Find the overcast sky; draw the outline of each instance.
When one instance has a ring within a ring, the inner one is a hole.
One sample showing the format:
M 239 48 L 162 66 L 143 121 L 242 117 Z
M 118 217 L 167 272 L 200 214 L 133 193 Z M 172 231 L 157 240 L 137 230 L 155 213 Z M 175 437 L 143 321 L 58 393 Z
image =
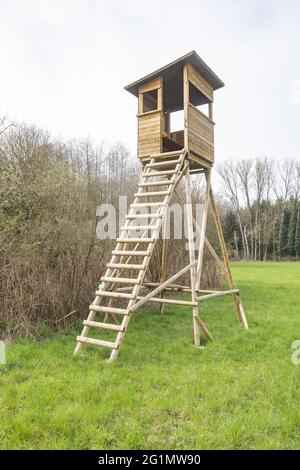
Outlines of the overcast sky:
M 6 113 L 14 119 L 35 123 L 50 130 L 54 135 L 66 138 L 90 136 L 95 142 L 122 140 L 134 154 L 136 147 L 136 98 L 123 90 L 123 86 L 194 49 L 225 83 L 226 87 L 215 92 L 216 157 L 218 161 L 233 157 L 252 157 L 265 155 L 281 158 L 300 157 L 300 0 L 150 0 L 0 0 L 0 114 Z

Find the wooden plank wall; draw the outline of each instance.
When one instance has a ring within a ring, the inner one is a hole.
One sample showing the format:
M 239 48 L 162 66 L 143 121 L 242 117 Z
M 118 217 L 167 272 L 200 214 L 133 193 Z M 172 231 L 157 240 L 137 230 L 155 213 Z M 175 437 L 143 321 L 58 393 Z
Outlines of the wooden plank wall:
M 187 72 L 188 80 L 211 101 L 213 101 L 213 89 L 212 87 L 199 73 L 189 62 L 187 65 Z
M 160 89 L 162 86 L 162 81 L 161 77 L 159 77 L 155 79 L 140 86 L 139 91 L 139 93 L 142 93 L 156 89 Z
M 188 146 L 189 150 L 200 156 L 206 158 L 209 162 L 213 162 L 214 158 L 214 125 L 212 121 L 200 111 L 195 107 L 189 103 L 188 108 L 188 114 L 187 118 L 188 122 Z
M 161 153 L 162 133 L 162 111 L 153 111 L 148 113 L 143 114 L 138 116 L 138 153 L 139 157 L 143 157 L 151 154 L 152 153 Z
M 138 126 L 138 156 L 141 158 L 149 155 L 153 153 L 160 153 L 162 150 L 162 130 L 163 126 L 162 99 L 162 78 L 158 76 L 158 78 L 141 86 L 139 90 L 139 103 Z M 149 91 L 157 89 L 157 100 L 158 110 L 143 113 L 143 93 Z

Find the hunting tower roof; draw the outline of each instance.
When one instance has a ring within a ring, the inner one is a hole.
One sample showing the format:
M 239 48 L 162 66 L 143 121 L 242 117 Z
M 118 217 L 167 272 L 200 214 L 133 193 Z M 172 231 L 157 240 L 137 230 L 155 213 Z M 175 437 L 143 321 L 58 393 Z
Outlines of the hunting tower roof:
M 182 74 L 183 66 L 188 62 L 192 64 L 212 87 L 215 90 L 222 88 L 224 84 L 205 62 L 200 57 L 195 51 L 192 51 L 168 64 L 140 79 L 126 86 L 125 89 L 134 95 L 138 97 L 138 90 L 141 85 L 159 76 L 163 76 L 165 82 L 170 82 L 170 81 L 178 83 L 179 89 L 182 81 Z

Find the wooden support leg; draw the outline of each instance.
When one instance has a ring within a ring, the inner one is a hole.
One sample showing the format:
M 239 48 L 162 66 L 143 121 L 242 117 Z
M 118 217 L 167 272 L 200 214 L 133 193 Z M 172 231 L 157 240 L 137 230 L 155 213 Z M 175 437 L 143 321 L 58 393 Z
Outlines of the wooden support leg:
M 221 225 L 221 223 L 212 188 L 210 188 L 210 199 L 212 210 L 213 215 L 219 240 L 225 267 L 227 272 L 227 276 L 230 287 L 233 290 L 237 288 L 233 280 L 232 274 L 230 266 L 228 254 Z M 248 330 L 248 324 L 245 313 L 238 294 L 232 294 L 237 314 L 237 317 L 241 324 Z
M 245 328 L 245 329 L 249 329 L 249 327 L 246 315 L 241 301 L 240 297 L 238 297 L 239 307 L 240 312 L 242 320 L 242 323 Z
M 167 258 L 168 244 L 167 235 L 168 217 L 166 213 L 163 223 L 162 236 L 163 239 L 162 256 L 161 266 L 160 281 L 162 283 L 166 280 L 167 262 Z M 163 314 L 165 305 L 164 303 L 161 303 L 160 308 L 160 313 Z M 164 293 L 164 291 L 161 291 L 161 296 L 163 299 Z
M 196 286 L 196 274 L 194 240 L 193 223 L 192 206 L 190 177 L 189 170 L 188 168 L 185 177 L 186 202 L 187 216 L 188 240 L 189 251 L 189 255 L 191 266 L 190 271 L 191 281 L 192 301 L 197 303 Z M 200 346 L 200 323 L 198 320 L 199 317 L 198 312 L 198 306 L 192 308 L 193 312 L 194 338 L 195 346 Z
M 198 257 L 197 264 L 197 271 L 196 290 L 200 290 L 200 285 L 202 270 L 203 258 L 205 241 L 205 237 L 207 221 L 209 204 L 210 180 L 211 182 L 211 169 L 209 169 L 206 176 L 206 186 L 204 206 L 204 210 L 202 216 L 200 236 L 199 247 Z

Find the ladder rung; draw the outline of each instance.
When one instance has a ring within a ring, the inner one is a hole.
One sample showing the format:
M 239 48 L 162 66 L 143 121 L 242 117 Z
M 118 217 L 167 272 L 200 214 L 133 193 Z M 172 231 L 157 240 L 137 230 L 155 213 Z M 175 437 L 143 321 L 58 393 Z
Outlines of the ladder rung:
M 138 279 L 126 278 L 108 277 L 101 277 L 101 281 L 106 282 L 112 283 L 135 284 L 139 284 L 139 280 Z
M 157 207 L 164 207 L 167 205 L 163 202 L 153 202 L 151 203 L 134 203 L 129 206 L 132 208 L 136 208 Z
M 165 175 L 172 175 L 176 173 L 176 171 L 174 170 L 166 170 L 164 171 L 155 171 L 148 173 L 144 174 L 143 177 L 162 176 L 163 177 Z
M 98 312 L 111 313 L 121 314 L 125 315 L 127 314 L 127 310 L 113 307 L 109 307 L 94 305 L 93 304 L 89 306 L 89 310 Z
M 116 242 L 121 243 L 153 243 L 155 240 L 151 238 L 120 238 L 116 240 L 118 241 Z
M 88 320 L 84 320 L 83 323 L 84 326 L 94 327 L 98 328 L 111 330 L 121 332 L 125 331 L 124 330 L 120 325 L 105 323 L 92 321 Z
M 124 293 L 120 292 L 116 292 L 104 291 L 98 290 L 100 291 L 96 291 L 96 296 L 113 298 L 130 299 L 128 300 L 134 299 L 134 295 L 132 294 Z
M 162 216 L 162 214 L 156 213 L 146 213 L 144 214 L 136 214 L 128 215 L 127 214 L 126 219 L 130 220 L 131 219 L 135 219 L 152 218 L 161 218 Z
M 91 345 L 105 347 L 113 349 L 117 349 L 117 347 L 115 343 L 107 341 L 91 338 L 79 336 L 76 339 L 78 342 L 90 344 Z
M 176 160 L 172 160 L 159 162 L 155 163 L 150 163 L 146 165 L 146 168 L 154 168 L 168 166 L 172 165 L 176 165 L 181 162 L 177 159 Z
M 142 183 L 137 186 L 141 187 L 145 187 L 160 186 L 169 185 L 173 184 L 173 181 L 169 180 L 161 180 L 157 181 L 150 182 L 144 183 Z
M 155 225 L 150 226 L 152 225 L 144 226 L 133 225 L 129 226 L 124 226 L 120 229 L 123 231 L 136 231 L 143 230 L 141 231 L 152 230 L 158 230 L 160 227 L 157 225 L 153 226 Z
M 107 266 L 107 268 L 118 269 L 128 269 L 137 270 L 141 270 L 143 269 L 143 265 L 141 264 L 131 264 L 113 263 L 109 263 L 105 266 Z
M 154 153 L 150 155 L 150 157 L 155 159 L 158 158 L 167 158 L 173 156 L 177 156 L 181 158 L 183 156 L 184 152 L 184 148 L 181 148 L 183 149 L 172 151 L 160 153 Z
M 150 192 L 140 193 L 136 193 L 135 192 L 134 197 L 138 198 L 147 197 L 160 196 L 164 196 L 170 194 L 170 193 L 169 189 L 168 191 L 158 191 Z
M 140 256 L 144 257 L 145 256 L 149 256 L 150 254 L 149 252 L 145 251 L 140 251 L 120 250 L 114 250 L 113 252 L 112 250 L 112 255 L 119 256 Z
M 149 299 L 149 302 L 159 303 L 164 304 L 162 303 L 168 304 L 183 305 L 188 306 L 197 307 L 198 303 L 197 302 L 189 301 L 185 301 L 173 299 L 162 299 L 157 297 L 153 297 Z M 140 300 L 144 298 L 143 296 L 137 296 L 136 300 Z

